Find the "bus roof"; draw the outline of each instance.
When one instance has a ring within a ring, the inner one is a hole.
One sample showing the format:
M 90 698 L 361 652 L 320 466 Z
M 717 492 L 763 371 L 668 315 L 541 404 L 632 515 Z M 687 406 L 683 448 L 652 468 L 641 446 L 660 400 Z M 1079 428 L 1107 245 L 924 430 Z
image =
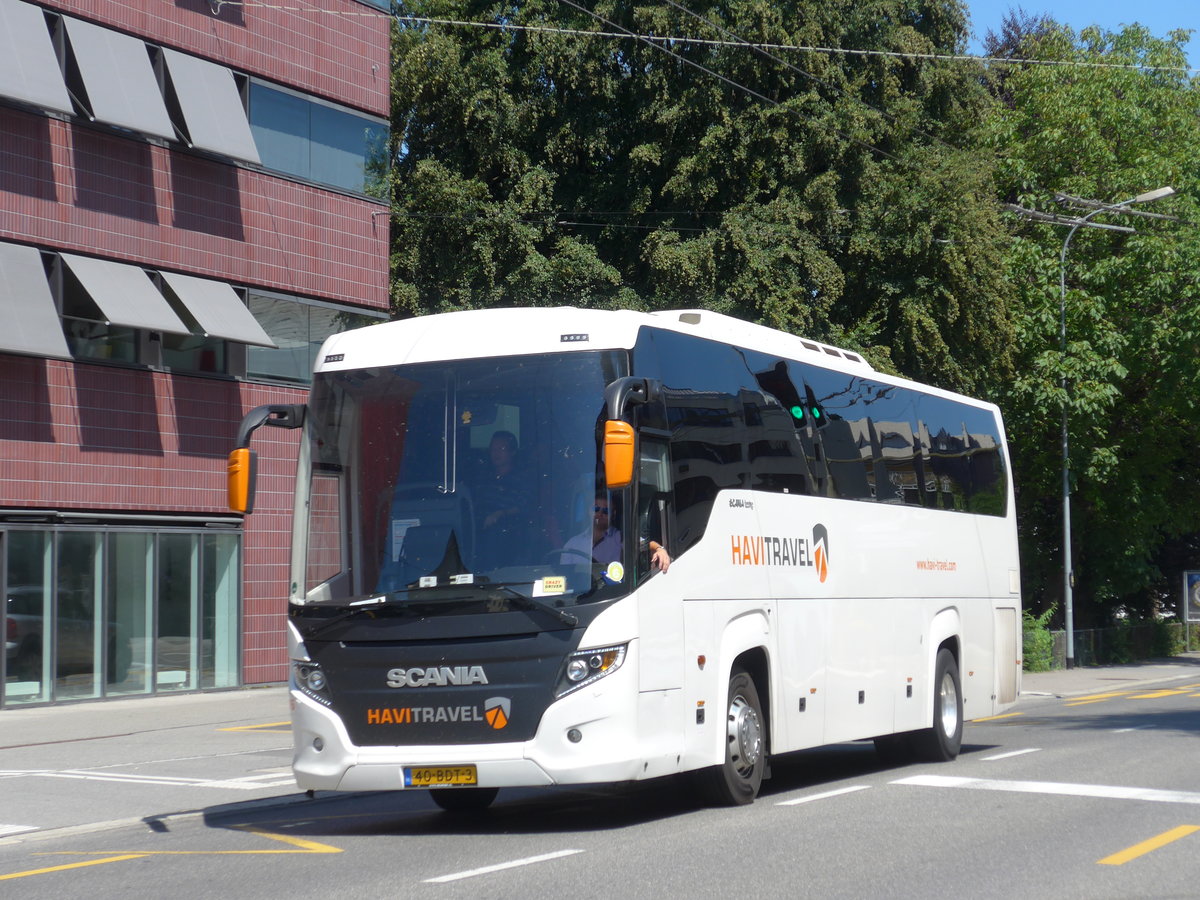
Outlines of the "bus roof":
M 505 308 L 444 313 L 384 323 L 334 335 L 326 341 L 317 359 L 316 372 L 450 360 L 566 351 L 633 348 L 641 327 L 658 327 L 794 359 L 810 361 L 843 370 L 868 372 L 873 370 L 865 360 L 851 352 L 707 310 L 678 310 L 647 313 L 630 310 L 614 311 L 561 307 L 553 308 Z

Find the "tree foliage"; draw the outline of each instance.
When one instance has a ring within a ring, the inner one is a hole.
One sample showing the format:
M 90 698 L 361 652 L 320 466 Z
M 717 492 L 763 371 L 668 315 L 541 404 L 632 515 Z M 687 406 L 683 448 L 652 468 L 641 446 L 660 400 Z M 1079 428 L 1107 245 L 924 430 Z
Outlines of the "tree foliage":
M 989 54 L 1014 61 L 984 67 L 932 58 L 963 51 L 966 29 L 962 0 L 646 0 L 401 0 L 393 45 L 393 306 L 399 316 L 478 307 L 564 304 L 603 308 L 707 308 L 859 350 L 880 368 L 999 401 L 1005 413 L 1016 470 L 1026 603 L 1042 611 L 1061 598 L 1060 423 L 1065 404 L 1070 424 L 1077 625 L 1173 603 L 1180 567 L 1200 568 L 1200 480 L 1197 476 L 1200 312 L 1200 169 L 1200 83 L 1183 72 L 1183 32 L 1158 40 L 1139 27 L 1081 33 L 1017 10 L 987 42 Z M 1168 183 L 1179 195 L 1146 208 L 1174 220 L 1099 213 L 1094 221 L 1137 226 L 1137 235 L 1079 228 L 1060 267 L 1065 228 L 1002 214 L 1002 202 L 1069 216 L 1095 211 L 1055 207 L 1054 192 L 1114 203 Z M 1068 343 L 1059 346 L 1060 277 L 1065 274 Z
M 1007 363 L 1012 335 L 1004 270 L 1004 229 L 994 205 L 989 161 L 970 138 L 989 102 L 979 80 L 961 68 L 925 59 L 787 50 L 757 51 L 728 42 L 935 53 L 962 49 L 966 27 L 959 0 L 856 0 L 627 3 L 602 0 L 587 3 L 420 0 L 403 4 L 394 46 L 394 305 L 401 315 L 480 306 L 561 304 L 652 309 L 703 307 L 860 349 L 882 367 L 968 391 L 989 390 Z M 493 24 L 494 28 L 416 22 L 406 16 Z M 631 35 L 668 35 L 672 41 L 647 42 Z
M 1064 402 L 1069 416 L 1077 625 L 1101 621 L 1120 611 L 1148 615 L 1161 600 L 1173 605 L 1178 587 L 1178 547 L 1193 546 L 1200 527 L 1200 482 L 1196 458 L 1200 295 L 1200 217 L 1195 149 L 1200 143 L 1200 83 L 1182 72 L 1184 32 L 1159 40 L 1135 25 L 1115 34 L 1090 28 L 1079 34 L 1045 23 L 1016 45 L 1018 57 L 1092 64 L 1087 66 L 1013 66 L 1003 72 L 1003 98 L 990 121 L 988 141 L 998 161 L 997 180 L 1004 200 L 1074 217 L 1096 212 L 1093 206 L 1052 209 L 1055 193 L 1115 204 L 1161 186 L 1172 185 L 1178 194 L 1143 210 L 1174 219 L 1099 212 L 1092 221 L 1135 227 L 1136 235 L 1081 227 L 1074 233 L 1062 265 L 1067 228 L 1016 220 L 1010 257 L 1018 338 L 1017 375 L 1003 398 L 1016 450 L 1017 477 L 1022 499 L 1022 544 L 1027 596 L 1044 606 L 1061 595 L 1060 426 Z M 1065 275 L 1066 353 L 1060 346 L 1061 280 Z

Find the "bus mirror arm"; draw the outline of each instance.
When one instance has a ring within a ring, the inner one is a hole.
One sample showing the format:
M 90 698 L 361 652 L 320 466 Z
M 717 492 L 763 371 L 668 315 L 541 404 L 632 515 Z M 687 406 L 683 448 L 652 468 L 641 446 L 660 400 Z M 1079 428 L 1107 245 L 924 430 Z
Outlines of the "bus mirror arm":
M 627 407 L 631 405 L 642 405 L 658 397 L 658 383 L 649 379 L 629 376 L 617 379 L 607 385 L 604 395 L 605 406 L 608 420 L 625 420 Z
M 235 447 L 239 449 L 248 448 L 252 433 L 262 425 L 292 429 L 303 426 L 306 408 L 301 404 L 270 404 L 256 407 L 244 416 L 239 426 Z
M 657 383 L 644 378 L 624 377 L 611 382 L 605 389 L 605 406 L 607 413 L 604 437 L 604 459 L 606 483 L 610 489 L 623 488 L 631 483 L 634 475 L 636 451 L 635 431 L 632 424 L 626 420 L 627 406 L 644 404 L 657 395 Z
M 253 513 L 257 463 L 256 453 L 249 446 L 251 436 L 256 429 L 263 425 L 292 429 L 303 426 L 306 408 L 302 405 L 265 405 L 254 408 L 244 417 L 239 426 L 235 449 L 229 454 L 227 470 L 227 504 L 232 511 L 247 514 Z

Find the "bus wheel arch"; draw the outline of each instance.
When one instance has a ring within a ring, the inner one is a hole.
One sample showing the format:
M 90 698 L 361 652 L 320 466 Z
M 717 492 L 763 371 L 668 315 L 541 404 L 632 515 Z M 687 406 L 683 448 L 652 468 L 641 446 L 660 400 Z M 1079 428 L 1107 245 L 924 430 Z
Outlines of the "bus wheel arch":
M 723 761 L 716 766 L 701 771 L 702 786 L 707 797 L 715 804 L 726 806 L 750 804 L 756 798 L 768 768 L 769 750 L 769 730 L 768 705 L 762 698 L 769 697 L 768 670 L 765 652 L 761 647 L 744 653 L 733 662 L 728 681 L 727 698 L 722 717 L 720 732 L 723 745 Z

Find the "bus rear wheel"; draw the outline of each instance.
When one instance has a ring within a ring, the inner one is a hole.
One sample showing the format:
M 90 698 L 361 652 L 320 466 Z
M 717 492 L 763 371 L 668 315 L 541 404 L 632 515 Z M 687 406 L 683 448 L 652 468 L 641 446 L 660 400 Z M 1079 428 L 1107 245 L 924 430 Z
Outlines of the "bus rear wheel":
M 963 732 L 963 706 L 960 674 L 954 655 L 945 647 L 938 651 L 935 666 L 935 675 L 933 685 L 933 723 L 931 727 L 914 735 L 915 748 L 922 759 L 935 762 L 955 760 L 960 751 Z
M 761 704 L 754 681 L 745 670 L 736 667 L 731 674 L 728 690 L 727 710 L 724 723 L 725 759 L 723 764 L 702 773 L 706 781 L 706 792 L 711 800 L 720 805 L 745 805 L 753 802 L 759 791 L 766 763 L 766 748 L 764 722 Z
M 429 790 L 431 797 L 436 804 L 445 811 L 458 813 L 477 812 L 487 809 L 498 795 L 498 788 L 445 788 Z

